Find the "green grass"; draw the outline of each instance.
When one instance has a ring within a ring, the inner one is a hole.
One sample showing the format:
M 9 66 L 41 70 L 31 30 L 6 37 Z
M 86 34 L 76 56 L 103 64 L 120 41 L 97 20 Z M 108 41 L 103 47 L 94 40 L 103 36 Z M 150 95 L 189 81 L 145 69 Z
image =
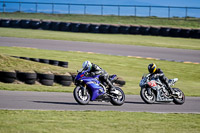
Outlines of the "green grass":
M 13 111 L 7 110 L 0 110 L 0 132 L 3 133 L 36 133 L 34 132 L 41 133 L 39 132 L 48 133 L 81 133 L 97 133 L 101 132 L 118 133 L 153 133 L 171 133 L 169 132 L 178 133 L 200 133 L 200 114 L 168 114 L 146 113 L 142 113 L 127 112 L 105 111 L 100 112 L 98 111 L 40 111 L 22 110 L 18 111 L 18 110 Z
M 140 89 L 139 87 L 139 83 L 143 74 L 148 72 L 147 69 L 148 64 L 153 62 L 157 64 L 158 67 L 162 68 L 168 78 L 179 78 L 179 80 L 176 84 L 176 87 L 180 88 L 188 96 L 200 96 L 200 91 L 198 86 L 200 86 L 200 64 L 187 64 L 175 62 L 163 61 L 155 60 L 139 59 L 131 57 L 117 56 L 98 54 L 93 54 L 78 52 L 68 52 L 48 50 L 43 50 L 26 48 L 14 47 L 0 47 L 1 54 L 3 54 L 28 57 L 41 58 L 53 59 L 58 60 L 64 60 L 69 62 L 69 68 L 65 72 L 75 72 L 81 68 L 82 64 L 85 60 L 89 60 L 94 63 L 97 64 L 107 71 L 110 74 L 116 74 L 121 77 L 126 81 L 126 85 L 123 88 L 126 94 L 139 94 Z M 44 89 L 41 85 L 38 89 L 38 85 L 35 86 L 15 84 L 6 84 L 0 83 L 0 89 L 7 90 L 27 90 L 46 91 L 63 91 L 72 92 L 73 87 L 66 88 L 62 88 L 57 90 L 58 86 L 48 87 L 44 87 Z M 9 69 L 11 70 L 19 68 L 22 69 L 27 66 L 22 65 L 17 67 L 17 65 L 13 65 L 10 63 Z M 0 70 L 6 69 L 5 63 L 0 63 Z M 49 70 L 54 69 L 49 67 Z
M 1 13 L 0 16 L 0 18 L 4 18 L 21 19 L 34 19 L 49 20 L 67 22 L 73 22 L 92 23 L 101 23 L 108 24 L 127 25 L 140 25 L 159 26 L 172 27 L 191 28 L 199 28 L 200 26 L 200 19 L 196 18 L 188 18 L 187 22 L 183 19 L 177 18 L 167 19 L 169 18 L 162 18 L 148 17 L 144 17 L 124 16 L 108 16 L 90 15 L 86 15 L 58 14 L 48 14 L 36 13 L 38 14 L 32 13 Z M 190 21 L 193 20 L 195 21 Z
M 92 42 L 109 43 L 113 44 L 132 45 L 148 46 L 161 47 L 174 48 L 189 49 L 200 50 L 200 39 L 191 39 L 181 38 L 163 37 L 151 36 L 133 35 L 113 34 L 104 34 L 78 33 L 67 32 L 53 31 L 38 30 L 24 29 L 3 28 L 0 28 L 0 36 L 5 37 L 17 37 L 26 38 L 47 39 L 60 40 L 77 41 Z

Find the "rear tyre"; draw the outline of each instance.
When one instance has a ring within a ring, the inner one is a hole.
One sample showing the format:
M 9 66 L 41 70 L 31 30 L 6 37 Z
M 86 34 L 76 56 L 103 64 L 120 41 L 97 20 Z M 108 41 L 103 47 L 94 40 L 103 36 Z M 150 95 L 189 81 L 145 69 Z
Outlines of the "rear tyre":
M 111 101 L 110 101 L 113 105 L 118 106 L 120 106 L 124 104 L 125 100 L 125 95 L 122 89 L 118 87 L 116 87 L 116 91 L 117 89 L 119 91 L 119 95 L 117 95 L 113 97 L 111 97 Z
M 183 92 L 178 88 L 173 88 L 175 92 L 178 92 L 179 93 L 178 97 L 175 97 L 173 101 L 175 104 L 179 104 L 180 105 L 184 103 L 185 101 L 185 96 Z
M 153 90 L 151 95 L 149 95 L 146 88 L 141 88 L 140 95 L 142 99 L 145 103 L 150 104 L 154 103 L 156 98 L 154 93 Z
M 86 95 L 83 94 L 83 88 L 79 86 L 76 86 L 76 87 L 73 92 L 74 97 L 77 102 L 82 105 L 87 105 L 89 103 L 90 99 L 90 95 L 87 89 L 86 90 Z

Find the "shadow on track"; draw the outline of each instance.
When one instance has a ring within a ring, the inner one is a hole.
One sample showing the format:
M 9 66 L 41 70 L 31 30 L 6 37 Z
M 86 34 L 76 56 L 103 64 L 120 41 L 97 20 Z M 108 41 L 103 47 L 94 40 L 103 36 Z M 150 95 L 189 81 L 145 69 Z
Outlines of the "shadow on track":
M 58 102 L 46 101 L 32 101 L 30 102 L 41 103 L 53 104 L 57 104 L 68 105 L 79 105 L 81 104 L 75 103 L 62 102 Z M 114 106 L 110 104 L 95 104 L 90 102 L 90 103 L 86 105 L 93 105 L 106 106 Z M 84 106 L 85 106 L 85 105 L 84 104 Z

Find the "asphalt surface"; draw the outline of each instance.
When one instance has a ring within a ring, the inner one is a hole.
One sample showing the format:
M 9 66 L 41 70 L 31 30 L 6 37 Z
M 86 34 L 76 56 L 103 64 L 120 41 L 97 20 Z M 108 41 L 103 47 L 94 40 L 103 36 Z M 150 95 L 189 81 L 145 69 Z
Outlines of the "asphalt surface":
M 155 58 L 163 60 L 175 61 L 180 62 L 189 62 L 200 63 L 200 50 L 196 50 L 178 49 L 170 48 L 152 47 L 138 46 L 128 45 L 110 44 L 100 43 L 82 42 L 70 41 L 56 40 L 36 39 L 19 38 L 7 37 L 0 37 L 0 46 L 12 46 L 25 47 L 29 47 L 41 49 L 55 50 L 66 51 L 74 51 L 91 52 L 105 54 L 111 55 L 128 56 L 134 56 L 147 58 L 152 57 L 150 58 Z
M 80 105 L 74 100 L 73 95 L 72 93 L 68 93 L 48 92 L 42 92 L 20 91 L 6 91 L 0 90 L 0 109 L 19 110 L 23 109 L 24 110 L 58 110 L 79 111 L 89 110 L 108 111 L 115 111 L 136 112 L 144 112 L 165 113 L 200 113 L 200 97 L 186 97 L 186 102 L 182 105 L 176 105 L 173 103 L 164 103 L 150 104 L 145 104 L 138 95 L 126 95 L 126 99 L 124 104 L 121 106 L 114 106 L 110 103 L 104 102 L 91 102 L 87 105 Z

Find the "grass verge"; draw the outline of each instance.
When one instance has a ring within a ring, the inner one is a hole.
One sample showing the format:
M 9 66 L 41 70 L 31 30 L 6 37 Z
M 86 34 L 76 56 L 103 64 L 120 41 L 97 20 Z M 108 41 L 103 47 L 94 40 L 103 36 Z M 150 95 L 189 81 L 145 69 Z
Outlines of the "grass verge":
M 85 15 L 65 14 L 53 14 L 33 13 L 1 13 L 0 16 L 0 18 L 4 18 L 23 19 L 35 19 L 50 20 L 54 21 L 73 22 L 92 23 L 101 23 L 108 24 L 127 25 L 140 25 L 159 26 L 173 27 L 188 28 L 199 28 L 200 26 L 200 22 L 199 24 L 200 19 L 196 18 L 188 18 L 186 22 L 183 18 L 182 20 L 179 18 L 170 18 L 172 19 L 164 18 L 148 17 L 144 17 L 124 16 L 113 16 L 107 15 L 109 16 L 91 15 Z
M 14 47 L 0 47 L 1 54 L 5 54 L 19 56 L 39 58 L 44 58 L 51 59 L 69 61 L 69 68 L 64 70 L 67 72 L 75 72 L 80 69 L 83 61 L 88 60 L 100 66 L 104 69 L 110 74 L 116 74 L 121 77 L 126 81 L 126 85 L 123 88 L 126 94 L 139 94 L 140 89 L 138 85 L 140 81 L 143 74 L 148 72 L 147 69 L 148 64 L 153 62 L 164 71 L 166 76 L 169 78 L 173 78 L 177 77 L 180 80 L 176 83 L 176 87 L 180 88 L 187 96 L 200 96 L 200 91 L 198 86 L 200 86 L 200 74 L 199 76 L 200 69 L 199 64 L 187 64 L 175 62 L 163 61 L 156 60 L 140 59 L 131 57 L 117 56 L 98 54 L 93 54 L 78 52 L 66 52 L 62 51 L 44 50 L 26 48 Z M 7 90 L 27 90 L 32 90 L 43 91 L 43 87 L 38 87 L 41 89 L 35 89 L 39 86 L 35 86 L 25 85 L 24 86 L 13 84 L 6 84 L 0 83 L 0 89 Z M 54 86 L 52 87 L 45 87 L 44 91 L 63 91 L 72 92 L 73 88 L 74 87 L 70 87 L 65 89 L 59 89 L 57 90 L 58 86 Z M 6 67 L 3 62 L 0 65 L 0 71 Z M 8 64 L 13 66 L 9 68 L 10 70 L 15 69 L 16 65 Z M 21 65 L 21 69 L 23 69 L 24 65 Z
M 0 36 L 5 37 L 16 37 L 25 38 L 46 39 L 60 40 L 77 41 L 92 42 L 109 43 L 113 44 L 132 45 L 148 46 L 159 47 L 176 48 L 200 50 L 200 39 L 179 38 L 165 37 L 151 36 L 133 35 L 113 34 L 105 34 L 79 33 L 68 32 L 52 31 L 39 30 L 23 29 L 4 28 L 0 28 Z
M 81 133 L 79 132 L 86 133 L 96 133 L 103 132 L 116 133 L 116 132 L 120 133 L 124 132 L 129 133 L 137 132 L 138 133 L 153 133 L 158 132 L 167 133 L 171 132 L 180 133 L 199 133 L 200 129 L 200 114 L 167 114 L 145 113 L 124 112 L 106 111 L 101 112 L 97 111 L 41 111 L 33 110 L 35 111 L 27 110 L 16 110 L 12 111 L 8 110 L 0 110 L 0 133 L 25 132 L 44 132 L 53 133 L 57 132 L 62 133 Z

